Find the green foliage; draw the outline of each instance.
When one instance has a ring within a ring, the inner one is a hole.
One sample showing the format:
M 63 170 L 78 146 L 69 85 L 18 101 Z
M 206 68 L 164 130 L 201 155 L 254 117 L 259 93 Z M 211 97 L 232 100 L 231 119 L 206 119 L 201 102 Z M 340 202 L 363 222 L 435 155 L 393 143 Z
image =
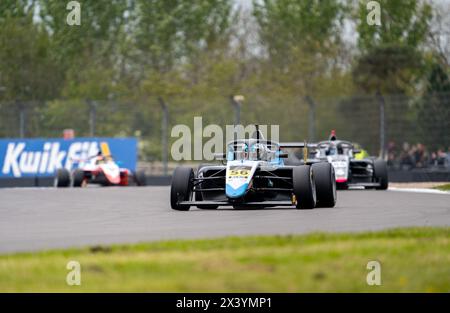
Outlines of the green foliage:
M 354 81 L 357 88 L 365 93 L 369 92 L 373 94 L 378 91 L 384 94 L 405 94 L 410 93 L 414 94 L 419 78 L 423 75 L 424 65 L 421 54 L 416 50 L 408 46 L 391 44 L 377 46 L 373 48 L 359 58 L 352 71 Z
M 267 0 L 253 2 L 254 8 L 253 14 L 257 23 L 260 42 L 264 50 L 263 61 L 251 87 L 251 92 L 257 104 L 246 107 L 245 115 L 253 118 L 249 121 L 256 121 L 260 123 L 277 124 L 281 127 L 283 140 L 298 140 L 306 137 L 309 111 L 305 97 L 310 96 L 320 101 L 331 94 L 335 97 L 336 90 L 348 90 L 349 79 L 343 79 L 346 75 L 339 70 L 335 62 L 340 56 L 342 44 L 341 34 L 343 19 L 348 9 L 342 2 L 334 1 L 322 1 Z M 335 127 L 333 120 L 334 110 L 326 109 L 331 115 L 323 114 L 325 110 L 316 112 L 321 119 L 318 131 L 323 132 L 325 125 Z M 273 110 L 274 105 L 282 110 Z M 272 112 L 267 115 L 260 112 Z
M 267 49 L 271 60 L 284 65 L 291 60 L 289 57 L 292 50 L 300 47 L 306 51 L 319 52 L 325 52 L 340 40 L 339 31 L 339 23 L 342 22 L 343 14 L 343 7 L 338 1 L 302 0 L 266 0 L 262 1 L 254 1 L 254 13 L 260 29 L 260 36 L 263 43 Z
M 421 50 L 426 41 L 429 30 L 429 23 L 432 17 L 432 8 L 428 3 L 412 0 L 384 0 L 379 1 L 381 10 L 381 26 L 370 25 L 365 21 L 368 13 L 366 6 L 367 1 L 360 1 L 357 12 L 358 45 L 362 51 L 362 55 L 358 59 L 352 71 L 357 88 L 362 91 L 373 93 L 377 91 L 387 94 L 414 94 L 419 80 L 423 77 L 424 67 Z
M 336 234 L 316 233 L 305 235 L 230 237 L 216 239 L 190 240 L 174 240 L 130 245 L 96 246 L 79 249 L 59 250 L 35 253 L 23 253 L 0 256 L 0 291 L 5 292 L 448 292 L 450 287 L 450 269 L 448 265 L 450 254 L 450 228 L 402 228 L 373 232 Z M 68 273 L 65 266 L 69 260 L 78 260 L 81 265 L 81 286 L 68 286 L 64 279 Z M 369 272 L 366 264 L 375 257 L 382 265 L 380 286 L 369 286 L 365 280 Z
M 418 125 L 421 131 L 423 142 L 434 149 L 441 149 L 445 150 L 450 147 L 450 138 L 449 134 L 450 124 L 450 81 L 449 76 L 444 70 L 440 64 L 438 62 L 432 66 L 428 76 L 428 80 L 426 90 L 418 104 L 418 116 L 420 117 L 418 120 Z M 437 142 L 436 138 L 440 138 Z
M 429 29 L 429 25 L 432 15 L 432 9 L 431 5 L 424 1 L 410 0 L 379 0 L 381 11 L 381 26 L 376 26 L 370 25 L 365 21 L 368 13 L 366 6 L 368 1 L 359 1 L 356 20 L 358 23 L 357 29 L 359 34 L 358 43 L 359 47 L 364 51 L 369 50 L 378 46 L 390 44 L 399 45 L 405 45 L 414 48 L 421 46 L 425 42 Z
M 5 0 L 0 3 L 0 20 L 4 18 L 23 18 L 32 16 L 34 12 L 35 5 L 37 1 L 35 0 Z
M 434 187 L 434 189 L 437 189 L 442 191 L 446 191 L 450 192 L 450 184 L 445 184 L 443 185 L 442 185 Z
M 113 136 L 141 134 L 147 159 L 159 159 L 161 154 L 161 109 L 159 99 L 163 99 L 169 107 L 169 126 L 181 123 L 191 125 L 194 116 L 204 116 L 204 123 L 229 124 L 233 123 L 233 110 L 229 98 L 237 94 L 246 96 L 242 108 L 242 123 L 279 124 L 283 140 L 301 140 L 307 136 L 309 108 L 304 98 L 309 95 L 316 103 L 316 137 L 325 137 L 330 128 L 337 128 L 342 135 L 365 134 L 353 139 L 376 151 L 378 115 L 373 99 L 353 97 L 362 94 L 372 97 L 377 90 L 384 94 L 404 94 L 414 97 L 421 95 L 428 67 L 435 59 L 432 48 L 426 46 L 432 7 L 421 1 L 381 0 L 382 26 L 369 26 L 366 22 L 366 1 L 349 3 L 329 0 L 271 0 L 253 1 L 253 6 L 247 12 L 231 0 L 81 0 L 81 26 L 67 26 L 67 1 L 53 0 L 0 0 L 0 136 L 17 136 L 20 112 L 26 111 L 26 136 L 59 136 L 63 128 L 75 128 L 77 135 L 90 135 L 93 102 L 96 116 L 95 130 L 98 135 Z M 345 20 L 356 23 L 359 40 L 355 48 L 345 42 Z M 390 123 L 414 123 L 422 106 L 413 106 L 401 119 L 396 116 Z M 438 108 L 427 112 L 440 112 L 443 103 L 433 100 Z M 361 125 L 375 129 L 369 132 L 361 132 Z M 386 110 L 391 114 L 395 113 L 388 100 Z M 422 127 L 432 127 L 430 122 Z
M 420 140 L 419 132 L 402 129 L 402 126 L 414 124 L 418 118 L 416 110 L 398 96 L 402 95 L 417 96 L 427 68 L 423 52 L 429 30 L 429 23 L 432 17 L 431 6 L 427 3 L 414 0 L 401 1 L 395 0 L 384 0 L 379 1 L 381 9 L 381 26 L 370 25 L 365 21 L 368 13 L 366 6 L 367 1 L 360 1 L 357 11 L 358 46 L 361 52 L 352 69 L 352 75 L 356 93 L 374 95 L 379 92 L 384 96 L 387 125 L 392 128 L 388 135 L 390 140 L 397 142 Z M 373 152 L 377 151 L 378 141 L 373 139 L 379 138 L 379 121 L 379 101 L 375 100 L 363 106 L 357 98 L 343 104 L 342 113 L 359 112 L 367 131 L 363 132 L 359 141 Z M 355 125 L 348 127 L 357 132 Z M 424 116 L 428 116 L 433 113 L 428 111 Z
M 227 42 L 227 36 L 229 29 L 231 9 L 231 2 L 227 0 L 199 0 L 194 2 L 179 0 L 137 0 L 137 11 L 136 40 L 137 46 L 143 53 L 142 62 L 160 71 L 165 71 L 169 70 L 183 59 L 195 57 L 198 52 L 210 49 L 221 42 Z
M 0 95 L 3 99 L 10 100 L 31 100 L 44 99 L 49 95 L 55 95 L 54 91 L 54 87 L 58 82 L 55 76 L 56 69 L 53 65 L 49 56 L 49 47 L 50 39 L 48 35 L 40 26 L 33 23 L 32 18 L 32 13 L 30 12 L 22 17 L 8 15 L 0 19 L 0 85 L 2 89 Z
M 87 59 L 96 58 L 104 58 L 94 60 L 99 61 L 109 60 L 118 44 L 118 41 L 127 21 L 127 13 L 130 9 L 129 5 L 129 1 L 117 0 L 86 0 L 80 1 L 81 7 L 81 25 L 68 26 L 66 19 L 69 12 L 66 8 L 68 2 L 64 1 L 51 1 L 39 0 L 40 16 L 43 24 L 52 36 L 52 49 L 54 53 L 55 60 L 67 68 L 71 66 L 79 66 L 84 63 Z

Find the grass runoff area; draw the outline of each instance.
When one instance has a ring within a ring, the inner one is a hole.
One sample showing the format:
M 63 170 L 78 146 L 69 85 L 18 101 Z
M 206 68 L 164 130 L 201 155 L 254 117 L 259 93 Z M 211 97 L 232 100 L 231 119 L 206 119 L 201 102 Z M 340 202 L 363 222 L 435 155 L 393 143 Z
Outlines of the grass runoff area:
M 99 246 L 90 248 L 6 255 L 0 255 L 0 292 L 90 292 L 94 291 L 111 292 L 205 292 L 450 292 L 450 227 L 440 228 L 408 228 L 351 234 L 332 234 L 318 233 L 306 235 L 234 237 L 203 240 L 178 240 L 130 245 Z M 67 263 L 73 259 L 81 264 L 81 286 L 70 286 L 66 285 Z M 374 260 L 381 264 L 381 285 L 369 286 L 365 279 L 372 269 L 367 269 L 368 262 Z
M 441 186 L 437 186 L 434 188 L 440 190 L 445 191 L 450 191 L 450 182 L 449 184 L 439 185 Z

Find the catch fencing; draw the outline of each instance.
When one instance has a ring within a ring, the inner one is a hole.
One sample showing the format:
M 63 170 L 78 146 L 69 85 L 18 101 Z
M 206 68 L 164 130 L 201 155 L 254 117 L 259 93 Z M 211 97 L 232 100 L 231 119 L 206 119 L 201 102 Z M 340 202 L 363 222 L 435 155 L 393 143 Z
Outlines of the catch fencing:
M 285 141 L 298 141 L 302 140 L 317 141 L 327 139 L 331 129 L 335 129 L 338 137 L 357 143 L 370 154 L 382 157 L 388 161 L 390 167 L 396 170 L 431 169 L 447 171 L 450 165 L 450 94 L 438 93 L 417 98 L 403 95 L 385 95 L 379 94 L 342 97 L 286 96 L 267 97 L 259 94 L 245 96 L 241 102 L 236 103 L 236 97 L 228 96 L 221 96 L 205 99 L 195 99 L 183 97 L 149 97 L 144 99 L 96 100 L 83 99 L 43 101 L 0 101 L 0 138 L 10 138 L 61 137 L 64 129 L 73 129 L 77 137 L 136 137 L 139 141 L 139 158 L 141 162 L 162 162 L 161 174 L 171 173 L 167 164 L 171 162 L 170 147 L 176 138 L 171 138 L 171 128 L 178 124 L 185 124 L 192 128 L 194 116 L 203 116 L 203 127 L 210 123 L 222 126 L 239 123 L 245 125 L 253 124 L 280 125 L 280 140 Z

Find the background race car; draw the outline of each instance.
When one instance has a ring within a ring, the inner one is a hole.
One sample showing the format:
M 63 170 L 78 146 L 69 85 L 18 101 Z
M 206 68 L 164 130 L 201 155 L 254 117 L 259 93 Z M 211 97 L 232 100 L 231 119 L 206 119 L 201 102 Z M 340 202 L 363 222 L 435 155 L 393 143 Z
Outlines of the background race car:
M 310 162 L 319 162 L 326 160 L 333 165 L 335 170 L 337 186 L 341 189 L 346 189 L 350 186 L 361 186 L 368 188 L 382 189 L 384 190 L 388 188 L 388 171 L 386 161 L 368 156 L 367 152 L 362 154 L 362 150 L 355 148 L 355 144 L 347 141 L 337 139 L 334 129 L 331 133 L 329 140 L 320 142 L 316 145 L 314 157 Z
M 313 144 L 308 144 L 309 150 L 306 155 L 303 156 L 306 161 L 297 157 L 295 151 L 290 151 L 289 156 L 285 163 L 291 165 L 314 164 L 326 161 L 330 163 L 334 168 L 337 186 L 338 189 L 347 189 L 352 186 L 359 186 L 384 190 L 388 188 L 388 171 L 386 161 L 369 156 L 366 152 L 356 148 L 354 144 L 348 141 L 341 140 L 337 140 L 335 131 L 332 131 L 329 140 L 320 142 Z M 295 145 L 290 145 L 286 144 L 284 148 L 295 148 Z
M 138 171 L 134 173 L 130 170 L 126 168 L 121 168 L 118 163 L 115 162 L 112 156 L 108 145 L 105 141 L 100 144 L 100 151 L 95 155 L 83 160 L 74 160 L 79 165 L 71 172 L 65 168 L 61 168 L 56 171 L 54 182 L 54 187 L 85 187 L 89 184 L 98 184 L 104 186 L 111 186 L 115 185 L 122 186 L 127 186 L 131 184 L 144 185 L 146 180 L 144 172 Z

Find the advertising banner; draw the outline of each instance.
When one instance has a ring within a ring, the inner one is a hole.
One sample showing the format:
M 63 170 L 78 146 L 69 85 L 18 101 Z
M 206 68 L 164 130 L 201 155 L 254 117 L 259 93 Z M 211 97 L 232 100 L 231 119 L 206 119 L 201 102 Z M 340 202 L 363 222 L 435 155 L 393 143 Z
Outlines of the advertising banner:
M 99 153 L 101 145 L 109 147 L 110 154 L 118 164 L 121 167 L 135 171 L 137 160 L 137 140 L 134 138 L 77 138 L 68 140 L 62 139 L 0 139 L 0 178 L 47 176 L 53 176 L 57 168 L 64 167 L 71 170 L 98 153 Z

